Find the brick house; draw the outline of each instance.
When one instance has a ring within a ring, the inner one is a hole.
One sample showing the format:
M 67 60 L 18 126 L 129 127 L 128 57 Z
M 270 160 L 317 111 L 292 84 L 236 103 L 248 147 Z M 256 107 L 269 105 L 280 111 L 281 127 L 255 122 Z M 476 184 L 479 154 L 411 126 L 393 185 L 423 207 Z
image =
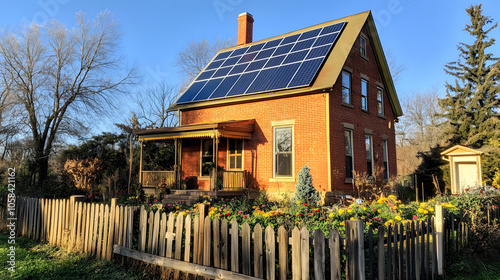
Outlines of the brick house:
M 306 164 L 310 167 L 314 185 L 318 191 L 353 192 L 352 170 L 372 173 L 376 166 L 383 167 L 385 178 L 396 175 L 396 149 L 394 125 L 402 112 L 371 12 L 361 13 L 252 43 L 252 16 L 247 13 L 239 15 L 238 46 L 221 50 L 188 88 L 169 109 L 180 113 L 180 127 L 162 128 L 136 132 L 139 141 L 162 141 L 174 138 L 177 151 L 175 169 L 171 178 L 194 178 L 199 189 L 210 190 L 214 188 L 213 167 L 223 167 L 224 188 L 247 187 L 263 189 L 272 194 L 294 191 L 299 170 Z

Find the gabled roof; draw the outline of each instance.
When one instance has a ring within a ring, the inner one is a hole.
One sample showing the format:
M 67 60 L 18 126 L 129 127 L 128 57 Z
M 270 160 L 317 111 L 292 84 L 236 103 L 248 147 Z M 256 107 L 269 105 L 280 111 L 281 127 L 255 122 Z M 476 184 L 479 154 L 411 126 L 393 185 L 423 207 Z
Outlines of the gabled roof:
M 448 156 L 450 155 L 459 156 L 468 155 L 466 156 L 475 155 L 479 155 L 483 154 L 483 152 L 478 150 L 467 147 L 460 145 L 456 145 L 442 152 L 441 153 L 442 156 Z
M 262 92 L 255 94 L 246 94 L 221 98 L 181 103 L 176 102 L 169 107 L 168 111 L 207 107 L 265 99 L 281 97 L 289 95 L 293 95 L 322 92 L 332 88 L 341 72 L 343 67 L 350 52 L 364 25 L 366 24 L 368 30 L 368 34 L 375 54 L 377 63 L 394 116 L 398 117 L 402 115 L 402 110 L 396 92 L 390 72 L 375 25 L 371 12 L 367 11 L 362 13 L 331 21 L 306 28 L 289 33 L 244 45 L 225 49 L 218 52 L 209 64 L 209 65 L 221 54 L 226 52 L 257 45 L 279 39 L 344 22 L 346 23 L 332 48 L 326 57 L 316 76 L 310 85 L 304 87 L 284 89 Z M 193 82 L 190 87 L 195 83 Z

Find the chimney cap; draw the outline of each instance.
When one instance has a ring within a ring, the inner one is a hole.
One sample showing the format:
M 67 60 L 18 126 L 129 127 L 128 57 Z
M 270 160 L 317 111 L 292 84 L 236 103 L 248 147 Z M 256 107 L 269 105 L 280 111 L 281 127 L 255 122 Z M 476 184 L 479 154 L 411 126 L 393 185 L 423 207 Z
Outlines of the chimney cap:
M 245 13 L 241 13 L 237 16 L 239 17 L 247 15 L 248 16 L 253 18 L 253 15 L 247 12 L 243 12 Z

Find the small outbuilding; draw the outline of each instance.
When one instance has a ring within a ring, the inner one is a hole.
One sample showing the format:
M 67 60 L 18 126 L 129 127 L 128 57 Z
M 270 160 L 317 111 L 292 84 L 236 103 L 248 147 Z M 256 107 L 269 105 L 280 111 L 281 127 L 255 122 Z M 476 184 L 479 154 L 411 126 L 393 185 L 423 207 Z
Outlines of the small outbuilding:
M 456 194 L 463 193 L 465 189 L 478 185 L 482 185 L 482 161 L 481 159 L 483 152 L 474 149 L 459 145 L 456 145 L 446 150 L 441 153 L 443 159 L 449 162 L 450 166 L 450 172 L 451 190 L 452 194 Z

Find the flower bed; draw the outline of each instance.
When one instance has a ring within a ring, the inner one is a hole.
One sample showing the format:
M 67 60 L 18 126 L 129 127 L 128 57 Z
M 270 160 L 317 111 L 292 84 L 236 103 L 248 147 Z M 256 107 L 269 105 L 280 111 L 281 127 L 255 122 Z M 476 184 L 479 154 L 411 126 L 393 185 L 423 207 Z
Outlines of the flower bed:
M 498 207 L 500 195 L 500 191 L 490 187 L 480 187 L 468 190 L 463 195 L 447 195 L 435 198 L 422 203 L 412 202 L 405 205 L 393 195 L 372 201 L 367 201 L 359 199 L 352 205 L 335 205 L 331 207 L 323 207 L 299 201 L 293 202 L 288 197 L 278 201 L 268 201 L 264 195 L 254 200 L 245 198 L 233 199 L 216 199 L 206 196 L 199 198 L 197 203 L 191 207 L 182 202 L 175 204 L 162 204 L 157 201 L 150 201 L 144 205 L 148 211 L 159 211 L 188 214 L 198 214 L 200 204 L 206 205 L 208 209 L 208 216 L 213 219 L 226 219 L 230 221 L 235 220 L 241 225 L 246 222 L 252 227 L 258 223 L 263 227 L 270 225 L 274 228 L 281 226 L 291 230 L 296 226 L 300 228 L 304 226 L 311 231 L 322 230 L 327 234 L 331 228 L 336 228 L 342 235 L 345 231 L 344 220 L 363 220 L 366 227 L 370 226 L 374 228 L 391 225 L 400 222 L 405 223 L 413 220 L 421 221 L 433 216 L 436 203 L 443 205 L 445 212 L 457 215 L 461 213 L 469 215 L 472 220 L 478 222 L 481 218 L 480 214 L 487 206 Z

